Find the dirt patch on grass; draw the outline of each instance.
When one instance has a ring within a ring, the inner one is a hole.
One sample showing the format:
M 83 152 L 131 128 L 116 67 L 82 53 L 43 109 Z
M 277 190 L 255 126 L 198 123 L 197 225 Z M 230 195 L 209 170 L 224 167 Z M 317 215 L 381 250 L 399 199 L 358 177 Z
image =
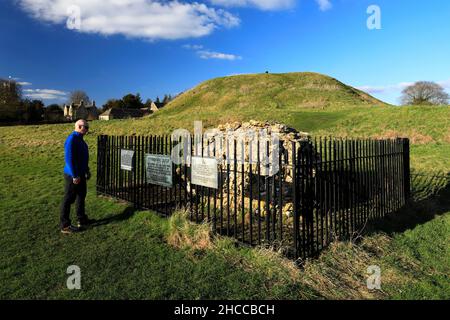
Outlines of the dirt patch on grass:
M 250 93 L 252 88 L 250 85 L 244 85 L 246 84 L 242 85 L 239 89 L 240 94 L 246 95 Z
M 46 146 L 55 145 L 61 142 L 60 141 L 44 140 L 24 139 L 18 138 L 15 138 L 11 139 L 5 140 L 5 144 L 9 145 L 9 146 L 14 148 L 21 147 L 29 147 L 33 148 Z
M 211 103 L 209 102 L 214 101 L 218 98 L 216 93 L 214 92 L 206 92 L 201 98 L 202 103 Z
M 383 134 L 373 136 L 373 138 L 378 139 L 393 139 L 401 137 L 405 137 L 406 135 L 401 133 L 401 132 L 394 130 L 388 130 L 382 133 Z
M 394 130 L 388 130 L 379 135 L 372 136 L 374 137 L 372 138 L 379 139 L 391 139 L 402 138 L 406 137 L 409 138 L 412 144 L 427 144 L 433 142 L 434 142 L 434 140 L 431 136 L 423 134 L 414 129 L 405 132 Z
M 444 137 L 444 141 L 448 143 L 450 143 L 450 127 L 447 131 L 446 135 Z
M 416 144 L 427 144 L 433 142 L 434 140 L 431 136 L 422 134 L 416 131 L 413 131 L 409 136 L 411 143 Z
M 327 100 L 323 98 L 319 98 L 311 101 L 306 101 L 298 105 L 299 108 L 310 108 L 315 109 L 313 108 L 320 109 L 324 109 L 328 104 Z
M 335 84 L 317 83 L 312 82 L 307 84 L 302 87 L 298 88 L 299 89 L 316 89 L 330 91 L 334 91 L 341 90 L 343 86 Z

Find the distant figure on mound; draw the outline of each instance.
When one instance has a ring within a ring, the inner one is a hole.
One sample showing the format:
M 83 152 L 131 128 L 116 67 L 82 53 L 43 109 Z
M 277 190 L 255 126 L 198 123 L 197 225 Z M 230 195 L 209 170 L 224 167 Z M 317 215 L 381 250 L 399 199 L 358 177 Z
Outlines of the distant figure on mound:
M 86 120 L 78 120 L 75 124 L 75 131 L 69 135 L 65 142 L 65 164 L 64 169 L 65 191 L 64 198 L 61 207 L 60 221 L 61 233 L 68 234 L 77 232 L 94 222 L 88 218 L 85 212 L 85 200 L 87 192 L 87 186 L 86 182 L 91 176 L 89 168 L 89 155 L 88 146 L 82 138 L 88 133 L 89 126 Z M 76 200 L 76 211 L 78 222 L 78 226 L 72 226 L 70 218 L 70 207 Z

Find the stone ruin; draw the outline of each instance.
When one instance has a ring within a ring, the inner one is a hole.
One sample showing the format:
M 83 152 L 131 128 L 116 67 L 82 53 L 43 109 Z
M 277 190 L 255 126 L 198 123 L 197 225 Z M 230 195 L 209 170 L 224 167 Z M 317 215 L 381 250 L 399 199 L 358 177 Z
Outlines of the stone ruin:
M 282 183 L 283 201 L 283 212 L 289 215 L 292 210 L 292 184 L 293 180 L 292 161 L 292 151 L 294 143 L 297 153 L 300 148 L 311 147 L 308 133 L 298 131 L 284 124 L 251 120 L 247 122 L 237 122 L 222 124 L 216 128 L 207 130 L 203 136 L 202 143 L 198 144 L 194 153 L 201 154 L 200 145 L 203 145 L 203 157 L 216 157 L 219 164 L 219 170 L 224 178 L 218 189 L 222 188 L 222 202 L 225 207 L 229 198 L 230 206 L 234 205 L 235 197 L 240 209 L 242 201 L 242 195 L 244 195 L 244 205 L 247 210 L 250 206 L 250 190 L 252 190 L 252 204 L 253 210 L 257 208 L 258 191 L 261 199 L 262 216 L 264 216 L 265 204 L 265 183 L 266 177 L 272 177 L 277 189 L 279 185 L 279 175 L 277 171 L 281 170 L 283 179 Z M 260 176 L 256 164 L 257 156 L 258 140 L 260 147 Z M 282 160 L 281 168 L 278 163 L 280 155 Z M 236 142 L 236 162 L 234 151 L 235 140 Z M 252 173 L 252 181 L 250 181 L 250 169 Z M 267 141 L 269 141 L 269 150 L 267 150 Z M 226 178 L 229 167 L 229 179 Z M 235 178 L 237 181 L 235 193 Z M 195 196 L 195 187 L 192 192 Z M 189 181 L 187 186 L 190 191 Z M 217 199 L 221 199 L 218 194 Z

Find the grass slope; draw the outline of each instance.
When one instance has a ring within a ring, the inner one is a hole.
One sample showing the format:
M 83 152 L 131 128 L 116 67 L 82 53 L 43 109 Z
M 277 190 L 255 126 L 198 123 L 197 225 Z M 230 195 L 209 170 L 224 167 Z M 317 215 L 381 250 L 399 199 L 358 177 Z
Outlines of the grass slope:
M 272 74 L 254 74 L 240 75 L 217 78 L 206 81 L 195 87 L 185 92 L 169 104 L 168 108 L 173 112 L 182 112 L 192 108 L 204 109 L 205 106 L 214 107 L 216 111 L 223 111 L 229 109 L 242 109 L 250 111 L 259 111 L 261 107 L 286 109 L 317 108 L 336 107 L 352 105 L 386 105 L 381 101 L 376 99 L 366 93 L 356 89 L 328 76 L 316 73 L 304 72 L 296 73 Z

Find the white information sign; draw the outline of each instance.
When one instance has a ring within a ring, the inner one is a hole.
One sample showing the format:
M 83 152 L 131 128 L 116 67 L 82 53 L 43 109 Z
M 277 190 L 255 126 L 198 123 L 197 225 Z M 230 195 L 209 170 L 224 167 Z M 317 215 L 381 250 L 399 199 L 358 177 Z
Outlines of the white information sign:
M 192 157 L 191 180 L 192 184 L 206 187 L 211 188 L 218 189 L 218 174 L 217 159 L 213 158 L 196 157 Z
M 136 153 L 132 150 L 121 149 L 121 169 L 129 171 L 131 171 L 133 170 L 134 160 L 134 153 Z

